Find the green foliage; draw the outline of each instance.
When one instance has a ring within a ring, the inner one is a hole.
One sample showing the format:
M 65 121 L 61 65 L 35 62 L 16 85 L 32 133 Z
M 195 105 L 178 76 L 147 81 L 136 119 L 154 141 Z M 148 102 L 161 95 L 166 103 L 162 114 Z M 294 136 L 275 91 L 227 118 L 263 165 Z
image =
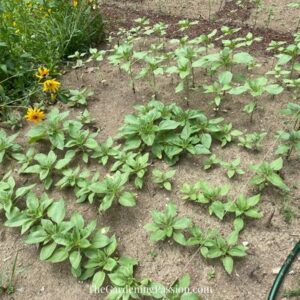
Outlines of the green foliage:
M 101 15 L 98 9 L 93 9 L 92 5 L 85 1 L 80 1 L 77 6 L 73 6 L 72 1 L 60 1 L 56 0 L 48 1 L 35 1 L 31 3 L 25 0 L 1 0 L 0 17 L 0 38 L 1 42 L 0 47 L 1 51 L 0 66 L 0 87 L 3 91 L 0 96 L 1 103 L 6 105 L 20 103 L 27 106 L 33 100 L 38 100 L 35 95 L 39 89 L 37 81 L 32 78 L 38 66 L 46 66 L 53 71 L 60 63 L 62 59 L 78 50 L 88 49 L 92 44 L 101 41 L 104 35 L 103 23 Z M 2 110 L 1 117 L 5 117 L 3 113 Z
M 216 81 L 211 85 L 204 85 L 205 93 L 212 93 L 216 94 L 216 97 L 214 98 L 214 102 L 216 106 L 217 110 L 218 110 L 221 104 L 221 103 L 225 96 L 227 91 L 231 89 L 231 83 L 233 76 L 233 75 L 230 71 L 226 71 L 218 75 L 218 81 Z
M 7 136 L 6 132 L 2 129 L 0 131 L 0 163 L 2 163 L 5 159 L 7 157 L 11 158 L 21 150 L 21 146 L 18 144 L 14 143 L 14 140 L 17 138 L 18 134 L 10 135 L 12 136 Z
M 283 166 L 283 161 L 281 157 L 277 159 L 270 163 L 266 162 L 265 161 L 260 164 L 251 166 L 251 169 L 255 171 L 255 175 L 251 178 L 251 184 L 256 185 L 261 189 L 270 184 L 280 189 L 284 192 L 289 192 L 289 188 L 284 182 L 284 181 L 278 173 L 282 168 Z
M 185 243 L 184 237 L 180 231 L 186 229 L 190 227 L 191 223 L 190 219 L 186 218 L 177 218 L 177 208 L 175 204 L 169 201 L 164 212 L 156 211 L 156 210 L 151 212 L 152 219 L 153 223 L 146 224 L 144 227 L 147 231 L 151 233 L 150 238 L 151 241 L 156 242 L 163 240 L 167 238 L 173 238 L 177 242 L 184 245 Z
M 50 141 L 53 147 L 58 149 L 63 150 L 65 143 L 65 131 L 64 124 L 65 120 L 69 114 L 69 111 L 64 112 L 60 112 L 57 108 L 53 108 L 49 113 L 46 120 L 34 126 L 28 131 L 27 135 L 29 139 L 29 143 L 34 143 L 45 139 Z
M 136 106 L 137 113 L 133 115 L 126 115 L 124 124 L 119 131 L 118 139 L 125 140 L 125 149 L 140 149 L 149 148 L 156 158 L 163 159 L 170 164 L 175 164 L 184 153 L 189 153 L 193 155 L 209 154 L 211 145 L 213 138 L 221 141 L 222 145 L 226 145 L 229 142 L 231 142 L 233 137 L 239 135 L 239 131 L 233 129 L 231 124 L 224 124 L 221 118 L 209 120 L 202 112 L 194 110 L 183 110 L 175 104 L 167 105 L 157 101 L 152 101 L 146 106 Z
M 267 134 L 268 133 L 260 132 L 254 132 L 252 133 L 246 134 L 240 137 L 239 136 L 239 141 L 238 145 L 245 148 L 246 149 L 257 151 L 260 151 L 262 146 L 262 144 L 261 146 L 262 141 Z
M 245 174 L 245 170 L 244 172 L 239 166 L 240 166 L 240 158 L 236 158 L 238 159 L 235 159 L 230 162 L 222 162 L 221 164 L 224 169 L 227 170 L 227 174 L 228 178 L 232 178 L 237 175 L 236 174 L 240 175 Z
M 131 192 L 124 191 L 124 186 L 128 180 L 128 174 L 117 171 L 113 176 L 106 176 L 102 182 L 98 182 L 94 183 L 90 186 L 90 190 L 95 193 L 100 194 L 102 198 L 99 208 L 100 211 L 105 211 L 110 208 L 114 200 L 117 200 L 120 205 L 130 207 L 134 207 L 136 203 L 134 194 Z
M 225 238 L 218 236 L 212 240 L 208 240 L 205 244 L 201 249 L 201 253 L 204 257 L 209 259 L 220 258 L 222 262 L 224 268 L 227 273 L 230 274 L 232 273 L 234 265 L 233 257 L 243 257 L 247 255 L 246 251 L 247 249 L 245 246 L 237 244 L 237 239 L 238 235 L 234 231 Z
M 260 199 L 260 194 L 255 195 L 248 198 L 242 194 L 242 195 L 237 196 L 239 197 L 234 201 L 229 201 L 226 205 L 226 210 L 229 212 L 235 213 L 236 218 L 237 217 L 242 217 L 240 216 L 244 215 L 248 217 L 258 219 L 258 218 L 262 218 L 263 214 L 256 209 L 255 206 L 259 203 Z
M 77 153 L 79 153 L 78 152 L 82 154 L 82 160 L 86 163 L 88 163 L 90 154 L 92 151 L 96 151 L 98 144 L 95 138 L 98 134 L 98 132 L 92 133 L 89 132 L 89 130 L 82 130 L 83 124 L 78 121 L 70 120 L 72 121 L 67 121 L 64 126 L 64 129 L 67 134 L 68 132 L 68 136 L 66 141 L 64 147 L 69 148 L 74 148 Z
M 101 164 L 105 166 L 107 163 L 110 157 L 113 157 L 118 156 L 120 149 L 119 151 L 119 146 L 115 146 L 114 143 L 114 141 L 110 136 L 105 142 L 97 144 L 97 145 L 94 149 L 94 154 L 91 156 L 94 158 L 98 159 L 98 160 Z
M 184 200 L 192 201 L 203 204 L 207 204 L 216 201 L 222 200 L 224 196 L 228 194 L 230 187 L 226 185 L 224 185 L 221 187 L 211 187 L 207 182 L 200 180 L 202 181 L 199 181 L 194 184 L 189 184 L 185 183 L 182 188 L 181 191 Z
M 89 91 L 85 88 L 81 90 L 69 90 L 69 95 L 68 102 L 71 107 L 76 106 L 86 106 L 87 104 L 87 98 L 88 98 L 94 94 L 93 92 Z
M 172 185 L 170 181 L 174 176 L 176 172 L 175 170 L 163 171 L 162 171 L 158 169 L 154 169 L 152 172 L 153 182 L 157 184 L 162 188 L 166 189 L 167 191 L 171 191 L 172 189 Z
M 145 173 L 146 175 L 147 168 L 149 165 L 148 161 L 149 159 L 149 153 L 145 153 L 144 155 L 139 155 L 133 158 L 134 157 L 129 157 L 126 161 L 124 165 L 122 167 L 121 171 L 128 176 L 128 179 L 131 175 L 135 176 L 134 185 L 137 189 L 142 189 L 144 181 L 143 182 Z
M 15 278 L 17 274 L 18 270 L 17 271 L 17 267 L 18 251 L 14 259 L 10 271 L 8 266 L 6 266 L 2 269 L 0 271 L 0 295 L 6 295 L 4 294 L 10 295 L 14 293 L 15 291 Z
M 281 142 L 276 151 L 276 154 L 280 155 L 284 155 L 288 158 L 290 157 L 294 149 L 295 150 L 300 153 L 300 130 L 296 131 L 294 130 L 290 130 L 292 131 L 279 131 L 278 133 L 278 137 Z
M 204 161 L 203 166 L 204 164 L 204 170 L 206 170 L 210 169 L 215 166 L 221 164 L 222 161 L 221 160 L 217 158 L 215 154 L 212 154 L 208 159 Z
M 286 116 L 292 117 L 294 121 L 293 128 L 293 129 L 298 130 L 300 127 L 300 105 L 296 103 L 291 103 L 293 102 L 289 103 L 288 104 L 286 108 L 282 110 L 282 114 Z
M 29 166 L 21 173 L 30 173 L 37 174 L 39 175 L 39 179 L 43 182 L 46 189 L 48 189 L 52 186 L 53 182 L 53 172 L 56 168 L 56 170 L 61 170 L 65 168 L 71 161 L 75 155 L 75 151 L 70 151 L 66 152 L 65 157 L 59 160 L 57 160 L 57 155 L 51 150 L 47 155 L 42 153 L 39 153 L 34 156 L 34 160 L 37 161 L 37 164 Z

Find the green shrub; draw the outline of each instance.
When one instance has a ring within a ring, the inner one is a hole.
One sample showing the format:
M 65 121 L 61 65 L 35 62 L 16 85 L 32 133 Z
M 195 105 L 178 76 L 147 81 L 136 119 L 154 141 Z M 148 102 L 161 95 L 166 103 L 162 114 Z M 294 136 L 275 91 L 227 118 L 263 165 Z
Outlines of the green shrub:
M 63 59 L 77 50 L 83 51 L 88 48 L 93 44 L 100 42 L 103 38 L 103 21 L 100 13 L 93 5 L 90 1 L 32 0 L 2 0 L 0 4 L 0 103 L 0 113 L 6 113 L 3 109 L 6 103 L 19 102 L 15 100 L 24 97 L 28 101 L 33 98 L 36 90 L 38 90 L 38 83 L 34 78 L 34 74 L 38 66 L 44 66 L 51 70 L 52 74 L 56 72 L 56 68 L 61 61 Z

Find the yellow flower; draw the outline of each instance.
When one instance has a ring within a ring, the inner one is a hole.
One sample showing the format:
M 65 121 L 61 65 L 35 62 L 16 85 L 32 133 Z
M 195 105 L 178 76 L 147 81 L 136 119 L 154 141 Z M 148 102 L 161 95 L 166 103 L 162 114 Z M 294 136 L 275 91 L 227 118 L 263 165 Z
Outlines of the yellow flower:
M 50 80 L 46 80 L 43 84 L 43 91 L 45 92 L 56 93 L 58 90 L 61 84 L 55 79 L 48 79 Z
M 36 72 L 36 77 L 40 79 L 38 80 L 41 80 L 45 78 L 49 75 L 49 69 L 43 67 L 39 67 L 38 70 L 37 74 Z
M 27 112 L 25 116 L 25 119 L 30 122 L 32 122 L 36 124 L 40 123 L 41 121 L 45 119 L 45 115 L 43 111 L 38 108 L 28 108 Z
M 78 6 L 78 0 L 73 0 L 73 6 L 76 7 Z

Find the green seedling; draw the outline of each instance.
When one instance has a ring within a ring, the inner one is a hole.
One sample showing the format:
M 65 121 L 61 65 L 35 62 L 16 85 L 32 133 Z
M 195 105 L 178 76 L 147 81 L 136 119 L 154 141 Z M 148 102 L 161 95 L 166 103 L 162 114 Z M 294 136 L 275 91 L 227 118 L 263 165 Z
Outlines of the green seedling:
M 255 171 L 255 175 L 251 178 L 251 182 L 252 184 L 257 186 L 261 189 L 270 184 L 278 188 L 284 192 L 289 192 L 289 188 L 284 182 L 284 181 L 278 173 L 282 168 L 283 166 L 283 161 L 281 157 L 277 159 L 270 163 L 266 162 L 265 161 L 260 164 L 251 166 L 251 169 Z
M 77 116 L 78 121 L 84 125 L 91 125 L 95 123 L 95 119 L 92 118 L 88 110 L 86 108 L 83 112 L 82 111 L 78 117 Z
M 121 169 L 123 165 L 125 165 L 127 160 L 129 159 L 130 160 L 135 159 L 138 153 L 133 153 L 135 152 L 127 151 L 122 149 L 118 151 L 117 151 L 113 157 L 114 157 L 115 161 L 113 165 L 111 166 L 110 171 L 112 172 L 116 172 L 116 171 Z
M 136 79 L 142 79 L 148 76 L 150 77 L 150 81 L 154 95 L 157 96 L 157 82 L 156 78 L 159 76 L 164 74 L 164 70 L 162 66 L 161 67 L 163 60 L 164 62 L 164 57 L 159 56 L 159 57 L 152 56 L 146 53 L 145 54 L 141 52 L 142 53 L 135 53 L 134 56 L 135 57 L 142 60 L 146 66 L 142 68 L 140 72 L 137 76 Z
M 112 176 L 106 176 L 102 182 L 94 183 L 90 186 L 90 190 L 95 193 L 100 194 L 102 198 L 101 203 L 99 207 L 99 211 L 105 211 L 111 207 L 113 201 L 117 200 L 122 206 L 131 207 L 135 206 L 136 202 L 134 194 L 130 192 L 124 191 L 124 186 L 128 181 L 128 174 L 123 174 L 118 171 Z
M 175 240 L 178 244 L 185 244 L 185 240 L 182 231 L 190 227 L 191 225 L 191 220 L 185 217 L 183 218 L 177 218 L 177 208 L 175 204 L 171 202 L 169 202 L 166 207 L 165 211 L 161 212 L 156 210 L 151 212 L 152 219 L 153 223 L 146 224 L 144 227 L 150 234 L 150 240 L 154 242 L 163 241 L 167 238 L 171 238 Z
M 217 157 L 215 154 L 212 154 L 208 159 L 204 161 L 203 166 L 204 166 L 204 170 L 206 170 L 210 169 L 215 166 L 220 165 L 222 161 L 218 158 Z
M 214 137 L 221 142 L 221 147 L 223 147 L 227 145 L 227 143 L 231 143 L 234 138 L 239 136 L 242 135 L 242 132 L 236 129 L 234 129 L 231 123 L 227 124 L 223 124 L 225 125 L 219 127 L 219 130 L 214 133 Z
M 89 63 L 87 62 L 95 61 L 100 62 L 104 60 L 104 55 L 105 57 L 106 51 L 104 50 L 99 50 L 95 48 L 90 48 L 89 51 L 90 56 L 86 62 Z
M 32 127 L 27 134 L 29 139 L 29 143 L 34 143 L 41 140 L 48 139 L 55 149 L 56 148 L 62 150 L 64 149 L 65 141 L 65 133 L 64 124 L 65 120 L 69 114 L 68 111 L 60 113 L 57 108 L 53 108 L 47 116 L 46 120 Z
M 75 152 L 71 150 L 71 151 L 66 152 L 65 156 L 63 159 L 57 160 L 57 155 L 51 150 L 47 155 L 45 154 L 39 153 L 34 156 L 34 160 L 37 161 L 37 164 L 27 167 L 22 173 L 29 174 L 27 173 L 39 174 L 40 181 L 41 180 L 44 184 L 44 185 L 47 190 L 52 186 L 53 182 L 53 172 L 56 168 L 56 170 L 61 170 L 65 168 L 71 162 L 75 155 Z
M 226 96 L 226 91 L 230 90 L 231 88 L 231 83 L 233 75 L 230 71 L 226 71 L 218 75 L 218 81 L 216 81 L 211 85 L 204 85 L 205 94 L 206 93 L 212 93 L 216 95 L 217 96 L 214 98 L 214 102 L 217 112 L 220 108 L 221 102 L 223 101 Z
M 162 188 L 166 189 L 167 191 L 171 191 L 172 189 L 171 179 L 173 178 L 176 172 L 175 170 L 163 171 L 162 171 L 158 169 L 154 169 L 152 172 L 153 182 L 157 184 Z
M 0 182 L 0 213 L 3 209 L 7 216 L 8 215 L 9 215 L 15 205 L 16 200 L 23 197 L 35 187 L 35 184 L 18 188 L 15 191 L 16 185 L 15 179 L 10 175 L 12 174 L 8 173 L 7 172 Z
M 98 132 L 94 133 L 90 133 L 89 130 L 82 130 L 82 126 L 83 126 L 80 122 L 76 121 L 68 121 L 65 126 L 65 130 L 68 134 L 68 138 L 65 144 L 66 149 L 67 148 L 72 148 L 76 149 L 74 151 L 78 153 L 78 152 L 82 154 L 82 160 L 86 163 L 88 163 L 89 157 L 91 152 L 96 150 L 98 146 L 98 144 L 95 138 L 98 134 Z
M 293 128 L 293 129 L 298 130 L 300 129 L 300 105 L 296 103 L 288 103 L 287 107 L 286 108 L 282 110 L 282 114 L 286 116 L 292 117 L 294 121 Z
M 110 136 L 105 142 L 97 144 L 97 145 L 94 149 L 94 154 L 93 152 L 92 158 L 96 158 L 98 161 L 100 163 L 105 166 L 108 162 L 110 157 L 115 157 L 119 152 L 119 150 L 120 146 L 116 146 L 114 145 L 114 141 Z
M 63 177 L 54 185 L 62 189 L 68 187 L 73 187 L 78 186 L 79 181 L 85 180 L 86 176 L 87 176 L 86 172 L 83 172 L 81 171 L 79 166 L 74 169 L 67 169 L 62 171 L 62 175 Z
M 4 294 L 11 295 L 15 292 L 15 278 L 17 274 L 17 266 L 18 252 L 17 252 L 14 259 L 11 269 L 12 270 L 8 270 L 8 267 L 3 270 L 0 270 L 0 295 L 6 295 Z
M 241 194 L 241 196 L 240 194 L 236 200 L 227 201 L 226 206 L 226 210 L 229 212 L 235 213 L 235 216 L 238 217 L 245 216 L 251 218 L 258 219 L 263 217 L 263 216 L 262 212 L 258 211 L 255 206 L 260 202 L 260 194 L 255 195 L 248 198 L 245 195 Z
M 142 189 L 144 181 L 144 177 L 147 171 L 147 169 L 149 165 L 148 161 L 149 159 L 149 153 L 147 153 L 143 155 L 139 155 L 133 158 L 129 157 L 126 162 L 122 167 L 121 171 L 126 174 L 127 174 L 128 178 L 132 176 L 133 174 L 135 177 L 134 182 L 134 186 L 138 189 Z
M 35 154 L 36 154 L 36 150 L 33 148 L 29 148 L 25 154 L 23 153 L 17 153 L 13 154 L 14 159 L 16 159 L 18 163 L 19 164 L 21 165 L 18 172 L 21 173 L 33 162 Z
M 267 134 L 268 133 L 260 132 L 255 132 L 251 133 L 242 135 L 244 136 L 239 137 L 239 141 L 238 145 L 246 149 L 257 151 L 260 151 L 262 147 L 261 142 L 262 144 L 262 141 Z
M 79 203 L 85 202 L 87 199 L 91 205 L 94 201 L 97 194 L 91 190 L 91 187 L 98 183 L 99 181 L 100 175 L 97 171 L 91 179 L 87 178 L 90 176 L 89 172 L 84 172 L 84 174 L 81 174 L 80 178 L 81 179 L 77 181 L 77 185 L 75 188 L 75 193 L 77 200 L 76 202 Z
M 182 188 L 181 191 L 184 200 L 192 201 L 203 204 L 207 204 L 213 202 L 220 201 L 228 194 L 230 187 L 227 185 L 223 185 L 220 187 L 211 187 L 207 182 L 203 181 L 199 181 L 192 185 L 185 183 Z
M 118 65 L 120 69 L 127 73 L 130 79 L 130 83 L 133 93 L 136 93 L 135 82 L 135 76 L 133 72 L 133 63 L 134 65 L 133 54 L 134 54 L 133 45 L 130 43 L 126 42 L 116 47 L 115 46 L 114 53 L 108 57 L 110 63 L 114 65 Z
M 262 95 L 266 92 L 274 96 L 280 94 L 283 90 L 283 89 L 280 85 L 276 84 L 268 84 L 268 79 L 265 77 L 257 77 L 259 78 L 251 79 L 247 80 L 244 86 L 237 87 L 230 90 L 229 93 L 234 95 L 238 95 L 247 92 L 254 98 L 254 100 L 247 104 L 244 108 L 244 112 L 250 114 L 250 120 L 252 123 L 253 119 L 253 114 L 254 112 L 257 108 L 258 102 Z
M 224 239 L 224 238 L 220 236 L 215 238 L 212 240 L 206 242 L 205 246 L 201 247 L 201 254 L 206 258 L 211 259 L 220 258 L 222 262 L 224 268 L 227 273 L 230 274 L 232 273 L 234 265 L 233 257 L 243 257 L 247 255 L 247 247 L 242 245 L 238 245 L 237 242 L 238 235 L 234 230 L 233 232 Z
M 21 233 L 22 235 L 28 231 L 33 226 L 40 223 L 41 219 L 46 215 L 48 209 L 53 202 L 53 200 L 49 198 L 45 192 L 39 199 L 34 193 L 31 192 L 27 194 L 26 201 L 26 209 L 22 211 L 15 209 L 9 216 L 9 217 L 5 223 L 5 226 L 10 227 L 21 227 Z
M 19 153 L 21 149 L 21 146 L 18 144 L 14 143 L 14 140 L 17 138 L 18 134 L 10 135 L 12 136 L 7 136 L 6 133 L 2 128 L 0 131 L 0 163 L 1 163 L 7 158 L 12 158 L 14 154 Z
M 81 90 L 69 90 L 69 93 L 68 102 L 71 107 L 87 106 L 87 99 L 92 96 L 93 96 L 94 93 L 90 91 L 89 91 L 85 88 Z
M 228 178 L 232 178 L 237 175 L 235 174 L 241 175 L 245 174 L 245 171 L 239 167 L 240 165 L 240 158 L 238 158 L 230 162 L 225 162 L 221 163 L 222 167 L 226 169 L 227 171 L 226 175 L 227 173 Z
M 180 278 L 173 283 L 171 287 L 169 292 L 166 292 L 165 296 L 160 299 L 167 300 L 202 300 L 203 298 L 196 294 L 188 291 L 190 286 L 190 278 L 189 274 L 185 274 Z
M 144 291 L 151 281 L 147 279 L 139 280 L 134 277 L 134 268 L 136 263 L 133 264 L 130 260 L 130 262 L 123 263 L 112 273 L 108 275 L 108 276 L 114 287 L 107 296 L 107 300 L 111 300 L 120 299 L 124 300 L 129 299 L 139 299 L 142 294 L 137 292 L 139 290 Z
M 295 130 L 287 131 L 282 131 L 282 130 L 278 132 L 278 137 L 281 143 L 278 147 L 276 151 L 276 154 L 281 155 L 285 155 L 287 159 L 289 159 L 293 151 L 295 151 L 300 152 L 300 130 L 296 131 Z

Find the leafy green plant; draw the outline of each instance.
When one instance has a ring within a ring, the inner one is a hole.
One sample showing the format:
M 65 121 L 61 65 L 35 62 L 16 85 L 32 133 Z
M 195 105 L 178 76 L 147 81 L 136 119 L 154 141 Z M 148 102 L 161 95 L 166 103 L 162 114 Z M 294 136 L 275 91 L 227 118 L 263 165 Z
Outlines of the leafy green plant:
M 189 290 L 190 282 L 190 278 L 189 274 L 185 274 L 180 278 L 175 281 L 172 285 L 169 292 L 166 292 L 165 296 L 160 299 L 167 300 L 199 300 L 203 299 L 203 298 L 194 293 L 187 291 Z
M 182 236 L 182 231 L 190 227 L 191 223 L 190 219 L 186 218 L 187 217 L 181 218 L 177 218 L 177 208 L 175 204 L 171 202 L 169 202 L 166 207 L 165 211 L 161 212 L 156 210 L 151 212 L 152 219 L 153 223 L 146 224 L 144 227 L 150 234 L 150 241 L 157 242 L 163 240 L 167 238 L 173 238 L 177 243 L 181 244 L 185 244 L 183 234 Z
M 17 252 L 13 261 L 12 265 L 11 270 L 8 270 L 8 267 L 2 270 L 0 270 L 0 295 L 4 295 L 5 294 L 10 295 L 14 293 L 15 291 L 15 278 L 17 274 L 17 266 L 18 252 Z
M 126 161 L 121 170 L 124 173 L 129 177 L 133 175 L 135 176 L 134 182 L 134 186 L 138 189 L 142 189 L 144 181 L 144 177 L 146 173 L 147 169 L 149 165 L 148 161 L 149 159 L 149 153 L 145 153 L 144 155 L 139 155 L 133 158 L 134 157 L 129 157 Z
M 134 52 L 132 43 L 126 42 L 124 42 L 124 43 L 120 45 L 115 47 L 113 54 L 111 54 L 108 58 L 110 63 L 114 65 L 118 65 L 121 70 L 126 71 L 124 72 L 128 74 L 130 80 L 130 84 L 133 92 L 134 94 L 136 92 L 135 83 L 135 76 L 133 72 L 134 56 L 133 58 Z
M 15 153 L 14 155 L 14 159 L 16 159 L 18 163 L 19 164 L 21 165 L 19 171 L 19 173 L 21 173 L 33 162 L 35 154 L 36 154 L 36 150 L 34 148 L 30 147 L 25 154 L 23 153 Z
M 223 162 L 214 154 L 212 154 L 208 159 L 204 161 L 203 166 L 204 166 L 204 170 L 206 170 L 210 169 L 215 166 L 219 165 Z
M 98 134 L 98 132 L 92 133 L 89 132 L 89 130 L 82 130 L 83 125 L 80 122 L 72 120 L 72 121 L 67 122 L 64 127 L 66 132 L 68 133 L 68 137 L 66 142 L 65 145 L 66 148 L 75 148 L 75 152 L 83 153 L 82 154 L 82 159 L 86 164 L 89 160 L 89 157 L 91 152 L 96 150 L 99 146 L 97 140 L 96 142 L 95 138 Z
M 120 205 L 130 207 L 134 207 L 136 203 L 134 194 L 130 192 L 124 191 L 124 186 L 128 180 L 128 174 L 117 171 L 113 176 L 106 176 L 102 182 L 94 183 L 90 186 L 90 190 L 95 193 L 99 194 L 103 197 L 100 204 L 99 209 L 101 211 L 105 211 L 110 208 L 114 200 L 117 200 Z
M 57 108 L 53 108 L 49 113 L 46 120 L 34 126 L 28 131 L 27 135 L 29 139 L 29 143 L 34 143 L 41 140 L 48 139 L 53 146 L 63 151 L 65 143 L 65 129 L 63 125 L 65 120 L 69 114 L 69 111 L 61 112 Z
M 87 104 L 87 98 L 91 97 L 94 93 L 90 91 L 89 91 L 85 88 L 81 90 L 69 90 L 69 95 L 68 102 L 71 107 L 76 106 L 86 106 Z
M 286 185 L 281 177 L 278 173 L 282 168 L 283 166 L 283 161 L 281 157 L 277 159 L 270 163 L 266 162 L 265 161 L 260 164 L 251 166 L 250 168 L 255 171 L 255 175 L 251 178 L 251 184 L 256 185 L 261 189 L 270 184 L 280 189 L 285 192 L 289 192 L 289 187 Z
M 231 88 L 231 83 L 233 76 L 232 72 L 226 71 L 218 75 L 218 80 L 213 83 L 214 84 L 208 85 L 204 85 L 205 94 L 206 93 L 212 93 L 216 95 L 214 99 L 215 107 L 216 105 L 216 110 L 219 110 L 222 101 L 226 96 L 226 91 L 230 90 Z
M 237 235 L 234 231 L 225 238 L 221 237 L 222 236 L 217 237 L 212 240 L 208 241 L 205 246 L 201 247 L 201 254 L 206 258 L 210 259 L 221 258 L 223 266 L 225 270 L 228 274 L 232 274 L 234 263 L 233 257 L 243 257 L 247 255 L 247 248 L 243 245 L 237 245 Z
M 224 185 L 221 187 L 211 187 L 207 182 L 203 181 L 199 181 L 194 184 L 191 185 L 186 183 L 182 186 L 181 192 L 184 200 L 193 201 L 198 203 L 207 204 L 211 202 L 219 201 L 223 199 L 223 197 L 227 195 L 229 191 L 230 187 L 228 185 Z
M 244 136 L 239 137 L 239 141 L 238 145 L 245 148 L 246 149 L 258 151 L 261 149 L 262 145 L 261 146 L 262 141 L 267 134 L 268 133 L 262 132 L 255 132 L 251 133 L 242 135 Z
M 1 2 L 0 25 L 1 54 L 0 63 L 0 78 L 2 94 L 0 97 L 1 101 L 1 118 L 5 120 L 7 111 L 10 110 L 10 105 L 14 108 L 21 106 L 28 106 L 35 101 L 42 102 L 45 97 L 40 91 L 38 84 L 33 75 L 38 66 L 47 66 L 52 72 L 57 72 L 56 68 L 64 58 L 78 50 L 83 51 L 88 48 L 94 43 L 101 41 L 104 36 L 104 30 L 101 14 L 98 10 L 93 8 L 93 2 L 81 2 L 75 7 L 72 1 L 60 2 L 62 1 L 35 1 L 29 5 L 27 0 L 3 0 Z M 46 40 L 46 44 L 42 43 Z
M 86 201 L 87 199 L 91 205 L 94 201 L 96 196 L 99 196 L 95 192 L 91 190 L 92 185 L 93 186 L 99 182 L 100 175 L 97 171 L 89 180 L 90 173 L 88 171 L 83 173 L 80 176 L 80 180 L 76 181 L 75 194 L 77 198 L 77 203 L 81 203 Z
M 75 152 L 71 151 L 66 152 L 65 157 L 59 160 L 57 160 L 57 155 L 51 150 L 47 155 L 42 153 L 39 153 L 34 156 L 34 160 L 37 161 L 37 164 L 29 166 L 21 173 L 27 173 L 39 174 L 39 179 L 43 182 L 46 189 L 48 189 L 52 186 L 53 182 L 53 174 L 52 174 L 55 169 L 60 170 L 66 167 L 71 161 L 75 155 Z
M 158 169 L 154 169 L 152 172 L 153 182 L 157 184 L 161 187 L 167 190 L 167 191 L 171 191 L 172 187 L 172 185 L 170 181 L 174 176 L 176 172 L 175 170 L 163 171 L 162 171 Z
M 253 114 L 257 107 L 259 98 L 266 92 L 274 96 L 279 94 L 283 91 L 283 87 L 277 84 L 270 84 L 268 83 L 268 79 L 265 77 L 259 77 L 252 79 L 248 79 L 244 85 L 239 87 L 234 88 L 229 91 L 229 93 L 234 95 L 238 95 L 242 93 L 247 92 L 253 97 L 253 101 L 244 106 L 244 111 L 249 114 L 250 114 L 250 120 L 252 123 L 253 119 Z
M 290 130 L 292 131 L 280 131 L 277 133 L 279 138 L 281 142 L 276 151 L 276 154 L 281 155 L 285 155 L 288 160 L 295 149 L 298 152 L 300 152 L 300 130 L 296 131 L 294 130 Z
M 2 163 L 5 159 L 6 158 L 12 158 L 14 154 L 20 152 L 21 148 L 22 147 L 18 144 L 14 143 L 14 140 L 17 138 L 18 134 L 10 135 L 12 136 L 7 136 L 5 131 L 2 128 L 0 131 L 0 163 Z
M 240 165 L 240 158 L 236 158 L 238 159 L 235 159 L 230 162 L 223 162 L 221 163 L 222 167 L 226 169 L 227 171 L 226 175 L 227 173 L 228 178 L 233 178 L 236 174 L 240 175 L 245 174 L 245 171 L 239 167 Z
M 225 203 L 223 202 L 224 198 L 228 193 L 230 188 L 228 185 L 224 185 L 221 187 L 214 187 L 210 186 L 207 182 L 203 181 L 199 181 L 192 185 L 185 183 L 182 187 L 181 192 L 183 200 L 191 201 L 202 204 L 210 204 L 209 211 L 210 215 L 214 214 L 220 219 L 222 220 L 225 214 Z
M 98 144 L 96 145 L 98 146 L 94 147 L 94 152 L 92 156 L 92 158 L 96 158 L 101 164 L 105 166 L 107 163 L 110 157 L 114 157 L 117 156 L 120 151 L 119 149 L 120 147 L 114 145 L 114 140 L 110 137 L 108 137 L 106 141 Z
M 282 113 L 283 115 L 292 117 L 294 121 L 293 128 L 293 129 L 298 130 L 300 127 L 300 106 L 299 104 L 290 102 L 291 103 L 288 103 L 286 108 L 282 110 Z
M 107 297 L 108 300 L 123 299 L 121 300 L 130 299 L 139 299 L 138 287 L 142 291 L 144 286 L 145 288 L 151 282 L 147 279 L 139 280 L 134 277 L 134 272 L 135 262 L 134 265 L 131 261 L 125 260 L 114 272 L 108 275 L 110 280 L 114 287 L 110 292 Z
M 33 226 L 39 223 L 46 214 L 48 209 L 54 200 L 49 198 L 45 192 L 39 199 L 33 192 L 27 193 L 26 202 L 26 209 L 22 211 L 18 210 L 20 209 L 13 210 L 9 217 L 5 223 L 5 226 L 12 227 L 21 227 L 21 234 L 23 234 L 29 230 Z
M 263 217 L 263 216 L 262 212 L 258 211 L 255 207 L 260 201 L 260 194 L 255 195 L 250 197 L 246 197 L 246 196 L 242 194 L 238 196 L 236 200 L 232 200 L 227 202 L 226 205 L 226 210 L 229 212 L 235 213 L 235 217 L 240 217 L 244 215 L 247 217 L 258 219 Z
M 156 77 L 157 77 L 164 74 L 164 70 L 162 66 L 162 62 L 164 61 L 164 57 L 162 56 L 152 56 L 147 53 L 140 52 L 139 54 L 138 52 L 134 54 L 134 58 L 135 57 L 139 59 L 142 59 L 145 65 L 137 76 L 136 78 L 138 79 L 142 79 L 148 76 L 150 77 L 150 81 L 154 95 L 157 96 L 157 82 Z

